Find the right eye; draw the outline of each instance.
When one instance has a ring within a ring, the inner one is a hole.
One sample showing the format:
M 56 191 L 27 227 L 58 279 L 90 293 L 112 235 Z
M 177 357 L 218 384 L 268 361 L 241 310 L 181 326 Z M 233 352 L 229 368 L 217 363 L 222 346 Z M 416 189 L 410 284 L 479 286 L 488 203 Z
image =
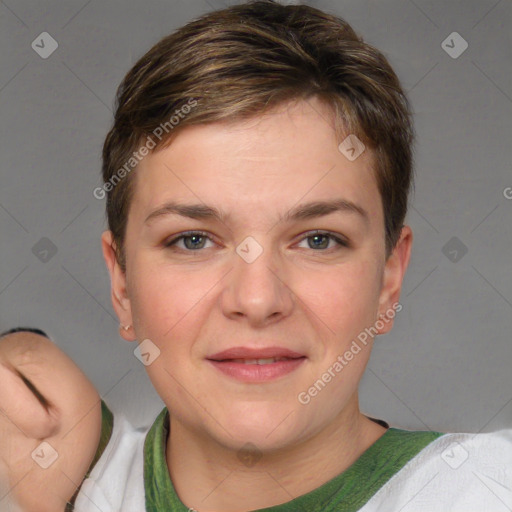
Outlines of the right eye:
M 183 233 L 175 237 L 165 244 L 165 248 L 177 248 L 184 251 L 191 252 L 200 250 L 205 248 L 205 243 L 208 241 L 213 242 L 213 240 L 209 237 L 207 233 L 200 231 L 191 231 L 189 232 Z M 181 246 L 177 244 L 184 242 Z

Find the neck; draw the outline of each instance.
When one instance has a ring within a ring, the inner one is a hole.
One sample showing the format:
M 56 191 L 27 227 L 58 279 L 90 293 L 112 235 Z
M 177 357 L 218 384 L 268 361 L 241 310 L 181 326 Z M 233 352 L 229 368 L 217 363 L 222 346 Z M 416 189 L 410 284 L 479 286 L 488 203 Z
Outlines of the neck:
M 343 410 L 335 420 L 320 432 L 298 445 L 271 452 L 265 452 L 260 460 L 253 459 L 254 464 L 241 464 L 236 452 L 200 435 L 171 416 L 166 454 L 167 464 L 174 487 L 181 501 L 191 509 L 201 512 L 241 512 L 271 507 L 288 502 L 319 487 L 345 470 L 357 460 L 363 452 L 385 433 L 386 429 L 361 414 L 356 399 L 354 405 Z

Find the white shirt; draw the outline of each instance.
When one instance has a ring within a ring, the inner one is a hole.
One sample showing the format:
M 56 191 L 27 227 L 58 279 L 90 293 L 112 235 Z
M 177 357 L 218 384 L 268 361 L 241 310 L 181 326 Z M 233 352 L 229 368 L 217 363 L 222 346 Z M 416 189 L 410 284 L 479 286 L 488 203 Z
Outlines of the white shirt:
M 471 434 L 467 433 L 444 434 L 432 441 L 391 476 L 358 510 L 366 512 L 512 512 L 512 428 L 492 433 Z M 111 438 L 104 451 L 88 478 L 84 481 L 75 502 L 75 512 L 145 512 L 144 465 L 144 442 L 149 429 L 134 429 L 122 415 L 116 415 Z M 343 510 L 343 498 L 338 505 L 334 499 L 332 504 L 321 510 L 335 511 Z M 189 510 L 182 503 L 173 510 Z M 382 450 L 381 462 L 385 465 L 385 450 Z M 283 505 L 274 507 L 278 511 Z

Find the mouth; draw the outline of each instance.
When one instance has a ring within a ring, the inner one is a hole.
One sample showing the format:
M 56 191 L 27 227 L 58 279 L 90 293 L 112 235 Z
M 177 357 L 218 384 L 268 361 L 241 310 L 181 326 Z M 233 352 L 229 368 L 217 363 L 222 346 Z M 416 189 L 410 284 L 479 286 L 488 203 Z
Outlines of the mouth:
M 253 365 L 255 364 L 260 365 L 272 364 L 278 362 L 283 361 L 287 361 L 299 358 L 262 358 L 260 359 L 224 359 L 219 362 L 225 362 L 230 361 L 234 363 Z
M 286 375 L 296 370 L 304 363 L 307 358 L 305 355 L 280 347 L 270 347 L 262 349 L 252 349 L 244 347 L 236 347 L 215 354 L 207 358 L 207 361 L 224 374 L 231 378 L 244 382 L 264 382 L 277 379 Z

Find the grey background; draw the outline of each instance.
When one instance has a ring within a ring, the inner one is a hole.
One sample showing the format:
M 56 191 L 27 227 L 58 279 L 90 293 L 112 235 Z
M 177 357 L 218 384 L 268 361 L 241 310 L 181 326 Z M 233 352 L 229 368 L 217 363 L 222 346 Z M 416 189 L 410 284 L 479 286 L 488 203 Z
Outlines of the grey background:
M 401 297 L 404 307 L 391 334 L 378 339 L 360 389 L 363 412 L 405 428 L 451 431 L 491 431 L 512 425 L 512 276 L 511 267 L 512 227 L 512 176 L 510 155 L 512 124 L 510 0 L 450 1 L 441 0 L 327 1 L 308 2 L 346 18 L 355 29 L 387 55 L 409 93 L 416 116 L 416 190 L 408 218 L 415 234 L 414 252 Z M 135 425 L 149 425 L 163 405 L 133 352 L 135 345 L 122 341 L 109 296 L 109 279 L 100 250 L 100 233 L 105 229 L 104 202 L 93 197 L 92 190 L 101 184 L 99 175 L 101 146 L 112 119 L 112 104 L 117 85 L 133 63 L 159 39 L 194 17 L 232 2 L 197 0 L 102 1 L 96 0 L 50 1 L 6 0 L 0 2 L 1 75 L 0 80 L 1 147 L 0 226 L 0 331 L 23 324 L 42 328 L 82 367 L 114 412 L 124 411 Z M 58 42 L 57 51 L 44 60 L 30 46 L 39 34 L 46 31 Z M 468 42 L 468 49 L 455 60 L 440 45 L 455 30 Z M 46 254 L 46 263 L 37 257 L 43 237 L 50 239 L 58 252 Z M 452 236 L 459 240 L 443 249 Z

